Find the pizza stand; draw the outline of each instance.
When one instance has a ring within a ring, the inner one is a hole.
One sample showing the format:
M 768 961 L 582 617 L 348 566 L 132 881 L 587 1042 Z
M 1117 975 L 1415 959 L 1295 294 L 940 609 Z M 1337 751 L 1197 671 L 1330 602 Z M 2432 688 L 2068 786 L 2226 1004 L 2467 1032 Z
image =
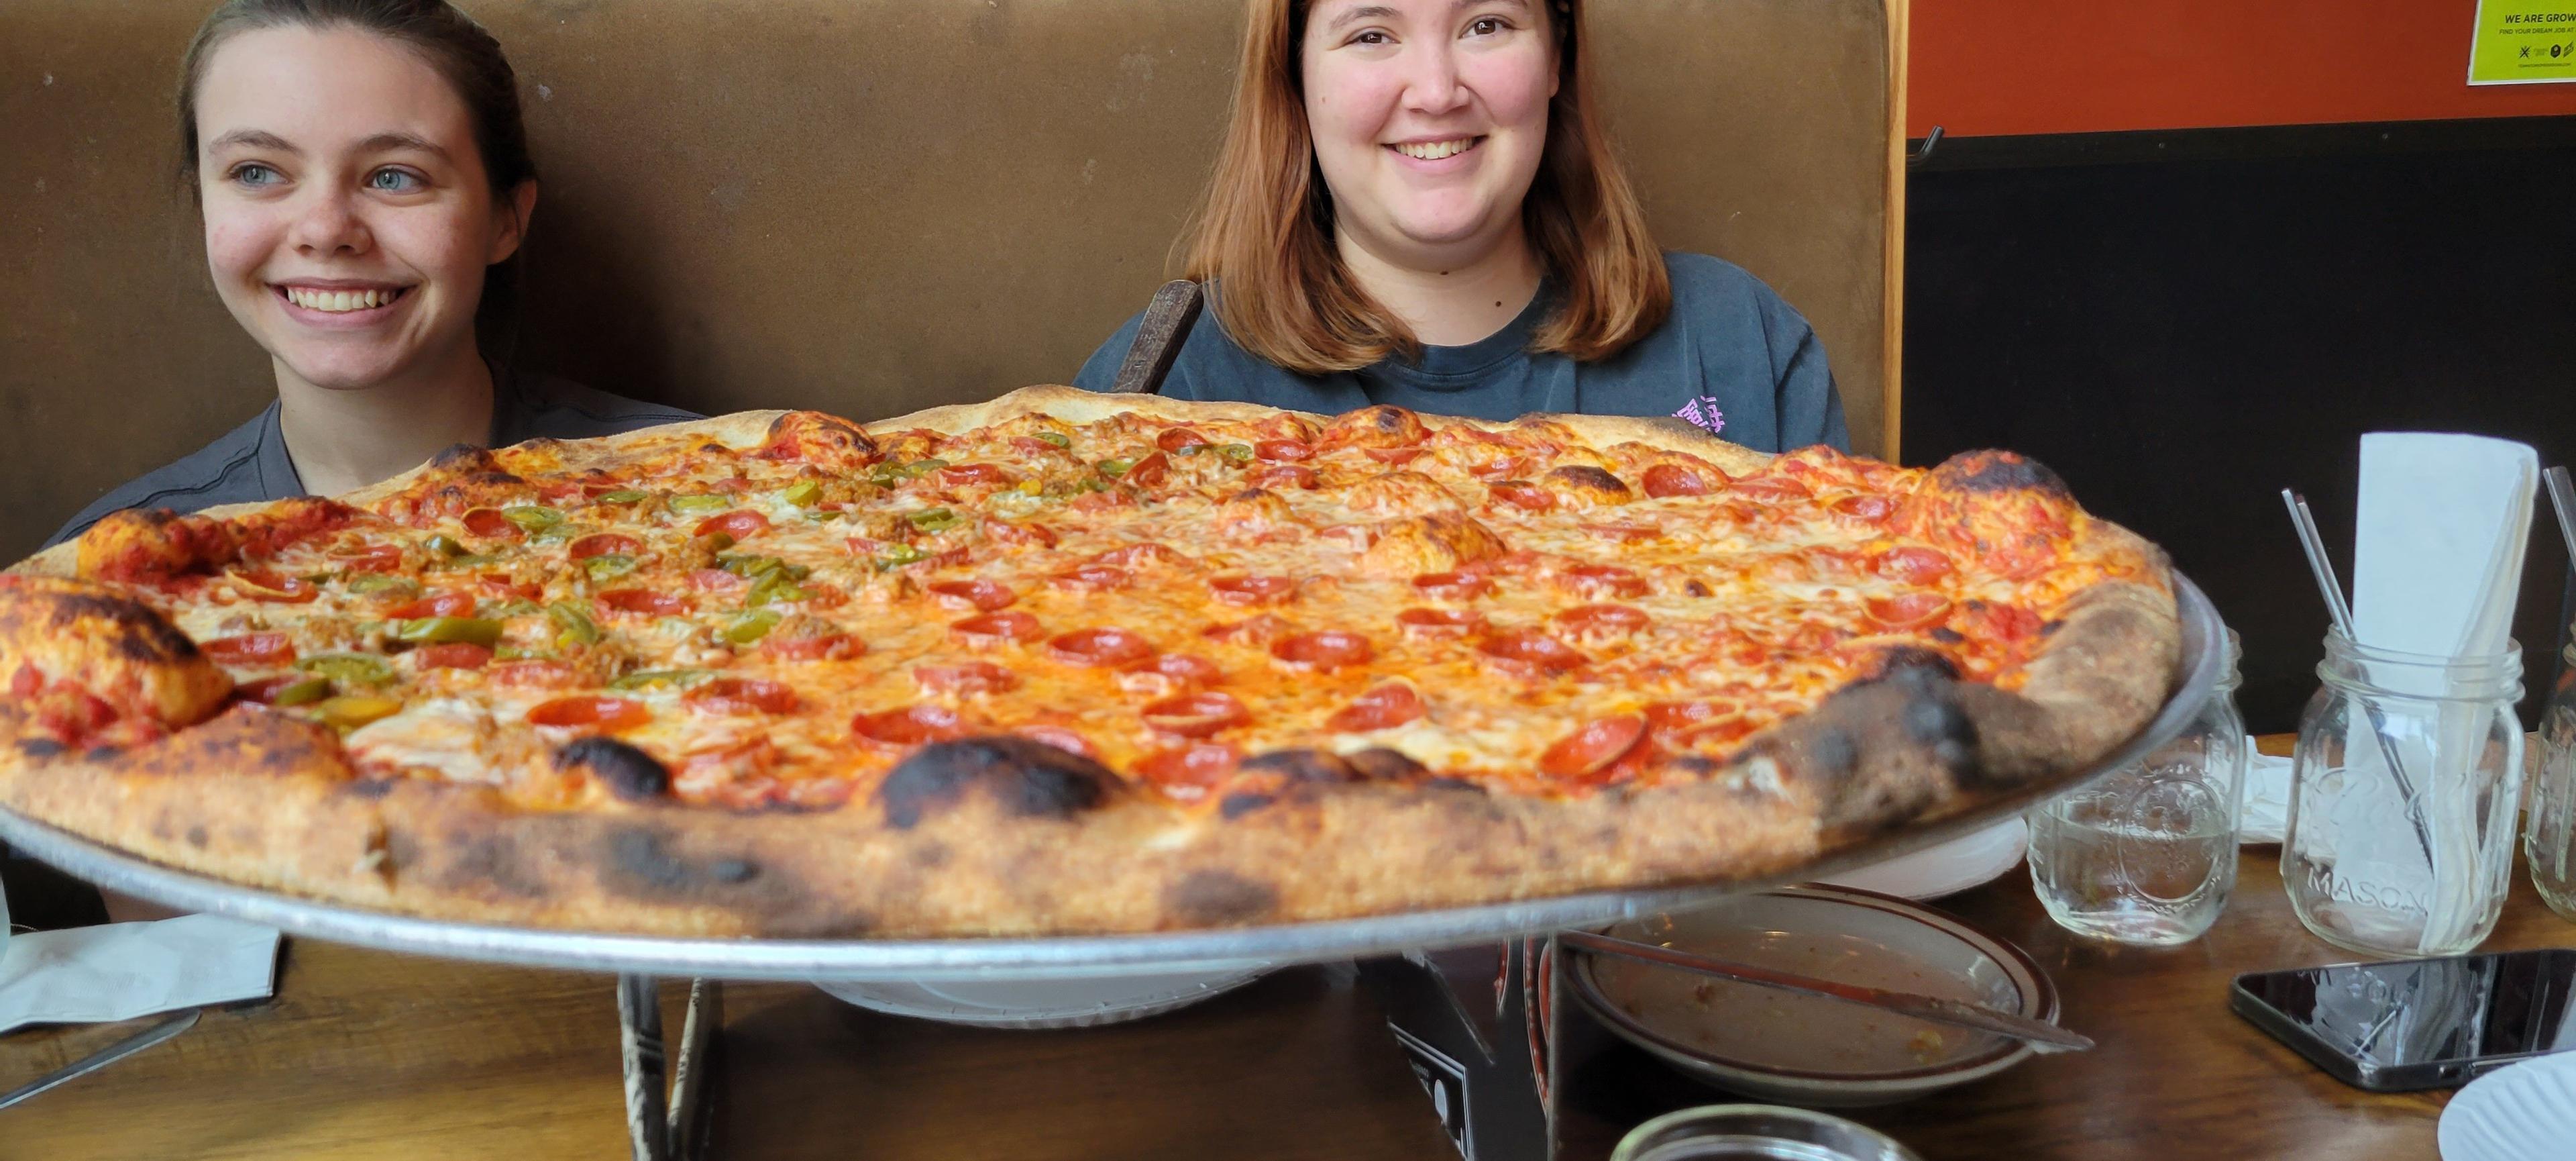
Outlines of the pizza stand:
M 2207 596 L 2177 572 L 2175 582 L 2182 645 L 2173 692 L 2149 725 L 2090 769 L 2016 788 L 1945 819 L 1876 836 L 1790 874 L 1725 884 L 1601 893 L 1343 920 L 1240 928 L 1089 937 L 901 940 L 785 940 L 652 937 L 444 922 L 319 903 L 165 868 L 0 809 L 0 840 L 97 885 L 174 907 L 268 925 L 298 936 L 404 953 L 617 974 L 628 1119 L 637 1161 L 691 1158 L 702 1152 L 708 1050 L 722 1022 L 721 980 L 842 981 L 1061 979 L 1179 971 L 1265 968 L 1506 941 L 1705 904 L 1724 896 L 1836 873 L 1955 839 L 2143 755 L 2181 731 L 2217 682 L 2223 665 L 2223 626 Z M 691 979 L 687 1015 L 675 1055 L 666 1051 L 657 991 L 662 978 Z

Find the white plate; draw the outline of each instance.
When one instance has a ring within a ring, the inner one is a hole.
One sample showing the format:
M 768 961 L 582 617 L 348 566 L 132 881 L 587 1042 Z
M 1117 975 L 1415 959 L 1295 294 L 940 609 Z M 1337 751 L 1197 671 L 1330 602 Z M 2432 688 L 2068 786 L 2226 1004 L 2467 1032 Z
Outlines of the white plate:
M 2461 1088 L 2441 1114 L 2436 1131 L 2441 1161 L 2539 1161 L 2576 1155 L 2576 1052 L 2562 1052 L 2497 1069 Z
M 1241 986 L 1261 974 L 1265 965 L 1241 965 L 1219 972 L 1078 976 L 1052 979 L 897 981 L 855 983 L 817 982 L 819 989 L 854 1005 L 889 1014 L 984 1027 L 1030 1029 L 1086 1027 L 1139 1019 L 1181 1008 Z
M 2027 848 L 2028 828 L 2019 815 L 1954 840 L 1820 881 L 1920 901 L 1952 894 L 1987 883 L 2007 873 L 2020 863 Z

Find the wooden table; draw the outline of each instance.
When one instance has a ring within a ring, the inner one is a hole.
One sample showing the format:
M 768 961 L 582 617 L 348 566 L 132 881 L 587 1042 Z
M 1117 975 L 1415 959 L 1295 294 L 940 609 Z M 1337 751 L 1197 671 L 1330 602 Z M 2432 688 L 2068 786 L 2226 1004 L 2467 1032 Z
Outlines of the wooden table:
M 873 1015 L 798 985 L 731 985 L 715 1117 L 719 1158 L 849 1161 L 1010 1159 L 1437 1158 L 1454 1155 L 1348 966 L 1291 969 L 1189 1010 L 1120 1027 L 1041 1033 L 974 1030 Z M 0 1114 L 0 1159 L 37 1158 L 604 1158 L 625 1156 L 613 989 L 607 977 L 450 963 L 293 940 L 273 1002 L 214 1013 L 181 1038 Z M 2371 1095 L 2342 1086 L 2226 1010 L 2224 986 L 2236 972 L 2349 960 L 2299 927 L 2279 883 L 2274 848 L 2247 848 L 2236 898 L 2208 937 L 2173 951 L 2104 948 L 2068 937 L 2045 917 L 2019 871 L 1941 904 L 1987 931 L 2019 943 L 2050 970 L 2064 994 L 2065 1022 L 2102 1042 L 2090 1055 L 2046 1058 L 1932 1100 L 1856 1114 L 1936 1161 L 1979 1159 L 2433 1158 L 2434 1120 L 2448 1094 Z M 1598 1161 L 1627 1128 L 1662 1110 L 1726 1100 L 1622 1045 L 1567 1079 L 1567 1157 Z M 0 1090 L 128 1032 L 130 1027 L 27 1031 L 0 1039 Z M 2547 912 L 2520 876 L 2489 950 L 2576 944 L 2576 927 Z M 677 989 L 665 992 L 668 1027 L 677 1034 Z

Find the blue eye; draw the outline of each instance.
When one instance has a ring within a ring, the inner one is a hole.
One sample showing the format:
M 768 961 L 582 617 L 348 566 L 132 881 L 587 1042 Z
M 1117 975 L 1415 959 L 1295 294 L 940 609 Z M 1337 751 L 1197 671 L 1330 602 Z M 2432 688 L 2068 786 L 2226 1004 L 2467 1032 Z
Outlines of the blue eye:
M 369 175 L 366 188 L 378 191 L 404 193 L 417 191 L 425 185 L 418 176 L 401 170 L 388 168 L 378 170 Z
M 257 188 L 273 184 L 279 177 L 276 171 L 264 165 L 255 163 L 246 163 L 234 167 L 227 175 L 228 179 L 237 184 L 247 187 Z

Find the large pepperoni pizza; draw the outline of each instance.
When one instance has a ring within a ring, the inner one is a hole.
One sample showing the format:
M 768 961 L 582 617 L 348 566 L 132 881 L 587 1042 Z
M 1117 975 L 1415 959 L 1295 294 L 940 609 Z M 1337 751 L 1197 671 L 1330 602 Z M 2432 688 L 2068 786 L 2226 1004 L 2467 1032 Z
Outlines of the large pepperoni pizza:
M 452 451 L 414 473 L 341 499 L 302 499 L 184 516 L 132 510 L 0 577 L 0 807 L 177 868 L 323 900 L 443 918 L 636 933 L 848 937 L 1119 932 L 1292 921 L 1780 873 L 1871 835 L 2067 775 L 2133 735 L 2169 692 L 2178 653 L 2173 583 L 2153 545 L 2081 510 L 2048 470 L 2001 452 L 1910 470 L 1812 448 L 1773 458 L 1662 421 L 1557 415 L 1496 424 L 1376 407 L 1336 417 L 1042 387 L 863 427 L 814 412 L 747 413 L 603 439 Z

